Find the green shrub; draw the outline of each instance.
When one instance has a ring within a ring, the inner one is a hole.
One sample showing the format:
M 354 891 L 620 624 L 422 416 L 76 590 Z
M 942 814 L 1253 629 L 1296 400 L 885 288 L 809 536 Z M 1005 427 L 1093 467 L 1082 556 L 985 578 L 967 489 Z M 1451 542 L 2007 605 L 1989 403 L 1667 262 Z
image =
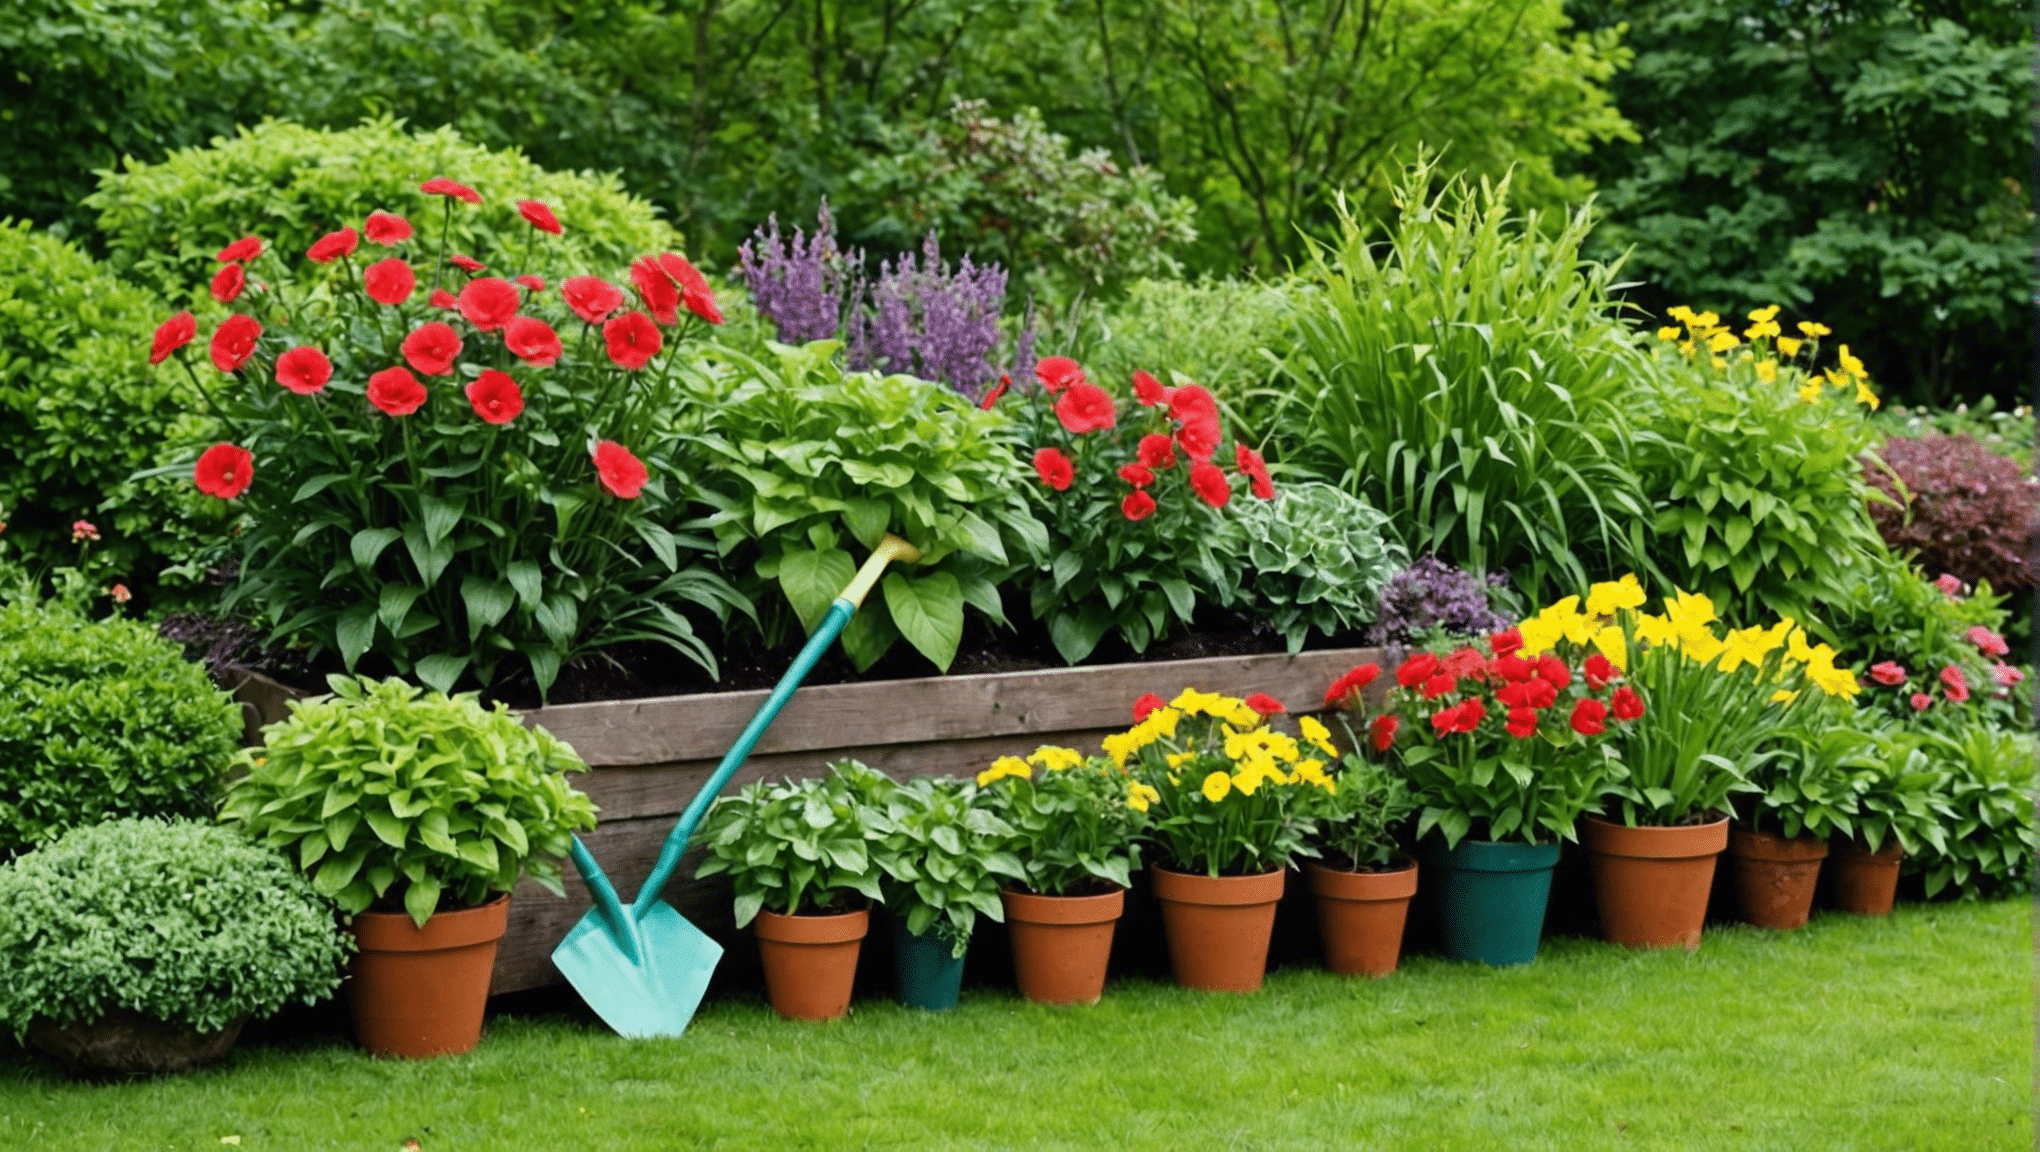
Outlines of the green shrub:
M 15 852 L 72 827 L 121 816 L 210 817 L 243 726 L 239 710 L 226 694 L 215 689 L 200 666 L 186 662 L 179 648 L 139 623 L 123 620 L 90 623 L 65 611 L 20 602 L 0 609 L 0 856 Z
M 1410 558 L 1390 534 L 1387 517 L 1360 499 L 1326 484 L 1285 484 L 1271 501 L 1246 501 L 1237 513 L 1249 578 L 1242 592 L 1244 613 L 1282 634 L 1291 652 L 1299 651 L 1312 631 L 1327 637 L 1356 629 L 1375 620 L 1381 593 L 1393 573 L 1407 567 Z
M 330 907 L 282 857 L 222 828 L 180 821 L 124 819 L 73 830 L 0 868 L 0 1006 L 0 1024 L 21 1036 L 38 1016 L 59 1024 L 90 1023 L 116 1007 L 212 1032 L 247 1016 L 267 1016 L 293 1000 L 311 1005 L 337 989 L 350 940 L 337 926 Z
M 1930 756 L 1946 771 L 1935 801 L 1949 814 L 1943 821 L 1947 850 L 1925 843 L 1917 854 L 1907 857 L 1906 871 L 1924 873 L 1927 894 L 1933 897 L 1952 886 L 1959 899 L 1993 898 L 2032 891 L 2036 841 L 2033 790 L 2036 744 L 2031 732 L 2003 732 L 1976 724 L 1953 734 L 1931 734 L 1926 738 Z
M 1893 664 L 1904 675 L 1900 683 L 1886 683 L 1872 675 L 1863 686 L 1869 705 L 1906 722 L 1944 729 L 1963 727 L 1979 718 L 2005 729 L 2027 726 L 2031 701 L 2025 692 L 2001 689 L 1997 682 L 1998 663 L 1987 657 L 1971 631 L 1978 628 L 2000 637 L 2009 615 L 2002 607 L 2003 600 L 1986 585 L 1970 594 L 1932 582 L 1908 560 L 1879 549 L 1843 595 L 1823 605 L 1839 646 L 1861 672 Z M 1950 667 L 1958 669 L 1971 695 L 1967 701 L 1950 701 L 1940 671 Z M 1923 713 L 1909 701 L 1914 692 L 1926 692 L 1934 701 Z
M 359 229 L 369 210 L 387 210 L 411 220 L 422 243 L 438 245 L 443 219 L 440 198 L 418 192 L 420 182 L 443 176 L 474 188 L 485 200 L 478 210 L 453 212 L 447 251 L 487 254 L 494 274 L 521 274 L 538 241 L 514 205 L 519 198 L 543 201 L 573 227 L 544 246 L 560 265 L 620 281 L 626 265 L 639 256 L 679 248 L 676 236 L 649 204 L 623 191 L 616 176 L 548 172 L 513 150 L 493 151 L 468 143 L 451 128 L 413 134 L 398 122 L 384 118 L 342 131 L 322 131 L 287 122 L 267 121 L 207 147 L 179 150 L 158 164 L 132 163 L 105 176 L 87 203 L 97 210 L 111 264 L 129 278 L 154 287 L 170 300 L 196 299 L 217 267 L 213 257 L 224 245 L 252 233 L 295 262 L 318 237 L 346 225 Z
M 1028 869 L 1004 847 L 1016 831 L 989 810 L 990 804 L 968 780 L 920 777 L 887 790 L 886 799 L 890 830 L 872 846 L 885 875 L 881 885 L 885 906 L 915 936 L 932 933 L 951 945 L 953 956 L 963 957 L 980 913 L 998 923 L 1005 919 L 998 892 L 1009 881 L 1025 881 Z
M 880 902 L 885 872 L 873 848 L 892 829 L 887 800 L 897 786 L 882 774 L 853 760 L 831 764 L 828 776 L 771 783 L 760 780 L 716 801 L 696 836 L 709 853 L 696 870 L 697 877 L 729 874 L 734 892 L 735 926 L 747 925 L 761 909 L 784 915 L 852 911 L 858 896 Z

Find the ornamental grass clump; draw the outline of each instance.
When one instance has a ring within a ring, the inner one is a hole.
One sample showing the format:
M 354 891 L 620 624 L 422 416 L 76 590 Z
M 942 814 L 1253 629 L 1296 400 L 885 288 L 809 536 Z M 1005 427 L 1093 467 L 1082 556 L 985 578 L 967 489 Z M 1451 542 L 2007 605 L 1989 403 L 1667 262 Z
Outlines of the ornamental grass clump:
M 1070 748 L 1044 745 L 1027 757 L 1001 756 L 975 778 L 983 803 L 1013 831 L 1002 847 L 1025 869 L 1015 886 L 1020 892 L 1049 896 L 1095 895 L 1130 886 L 1130 872 L 1141 865 L 1141 839 L 1157 792 L 1103 756 L 1088 757 Z
M 229 438 L 200 454 L 193 475 L 200 491 L 240 505 L 248 526 L 236 539 L 240 575 L 225 601 L 261 616 L 274 641 L 334 652 L 350 672 L 369 653 L 443 691 L 464 680 L 493 685 L 508 668 L 525 669 L 543 695 L 566 662 L 627 639 L 661 642 L 713 674 L 716 658 L 697 630 L 702 615 L 720 621 L 750 605 L 698 559 L 708 542 L 668 530 L 682 515 L 667 449 L 671 412 L 682 403 L 681 346 L 688 335 L 722 319 L 707 281 L 681 255 L 644 255 L 627 270 L 636 299 L 600 275 L 551 267 L 548 244 L 572 225 L 539 200 L 518 202 L 528 241 L 487 257 L 507 267 L 497 276 L 478 257 L 446 250 L 452 218 L 484 200 L 474 188 L 437 177 L 389 203 L 437 215 L 436 228 L 384 209 L 333 229 L 299 256 L 248 235 L 219 251 L 210 294 L 232 310 L 202 338 L 191 311 L 172 316 L 155 334 L 150 363 L 174 359 L 201 397 L 218 397 L 218 418 Z

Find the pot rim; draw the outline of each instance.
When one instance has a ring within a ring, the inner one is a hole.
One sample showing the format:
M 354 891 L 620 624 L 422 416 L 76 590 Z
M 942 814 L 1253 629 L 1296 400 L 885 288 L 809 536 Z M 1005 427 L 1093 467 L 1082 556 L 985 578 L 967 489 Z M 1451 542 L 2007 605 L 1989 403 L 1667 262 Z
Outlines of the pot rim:
M 472 946 L 498 940 L 506 934 L 510 893 L 499 893 L 483 905 L 462 909 L 435 911 L 421 929 L 406 912 L 361 912 L 353 915 L 351 928 L 360 948 L 365 951 L 398 952 L 432 952 Z
M 784 914 L 761 908 L 752 924 L 758 938 L 763 941 L 792 944 L 833 944 L 861 940 L 868 934 L 870 913 L 868 908 L 844 913 L 819 915 L 805 914 Z

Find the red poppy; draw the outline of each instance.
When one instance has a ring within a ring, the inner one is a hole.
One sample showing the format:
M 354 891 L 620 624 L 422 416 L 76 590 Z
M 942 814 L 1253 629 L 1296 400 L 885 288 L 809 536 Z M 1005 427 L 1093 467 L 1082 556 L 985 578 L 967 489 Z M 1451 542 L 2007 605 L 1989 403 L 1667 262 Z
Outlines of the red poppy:
M 529 274 L 523 274 L 514 278 L 515 283 L 533 293 L 543 292 L 546 286 L 545 280 L 541 277 Z
M 1169 402 L 1170 390 L 1162 385 L 1150 374 L 1141 370 L 1135 370 L 1131 376 L 1136 399 L 1141 405 L 1152 407 Z
M 1349 697 L 1367 687 L 1378 677 L 1380 669 L 1376 664 L 1369 662 L 1352 668 L 1332 683 L 1325 694 L 1324 703 L 1329 706 L 1342 705 Z
M 159 364 L 178 349 L 188 344 L 195 336 L 195 317 L 190 311 L 183 311 L 172 316 L 159 326 L 153 337 L 149 360 L 151 365 Z
M 500 278 L 485 277 L 475 279 L 463 286 L 458 296 L 459 309 L 464 317 L 479 330 L 486 332 L 502 328 L 515 316 L 522 303 L 522 295 L 514 285 Z
M 1399 716 L 1392 714 L 1385 714 L 1375 718 L 1370 727 L 1370 740 L 1377 752 L 1384 752 L 1391 746 L 1399 725 Z
M 1870 677 L 1878 683 L 1887 686 L 1896 686 L 1904 683 L 1907 678 L 1907 672 L 1903 667 L 1891 661 L 1885 661 L 1871 666 L 1868 671 Z
M 1128 521 L 1137 522 L 1145 519 L 1156 510 L 1156 502 L 1150 494 L 1143 490 L 1136 489 L 1128 494 L 1122 501 L 1122 514 Z
M 1067 357 L 1053 356 L 1040 359 L 1035 366 L 1035 374 L 1042 385 L 1052 394 L 1058 393 L 1072 385 L 1084 381 L 1083 370 L 1077 362 Z
M 1461 647 L 1447 654 L 1441 661 L 1441 667 L 1443 671 L 1457 678 L 1479 677 L 1485 672 L 1486 662 L 1477 650 L 1471 647 Z
M 1192 466 L 1189 476 L 1190 485 L 1199 497 L 1214 508 L 1224 508 L 1231 496 L 1230 483 L 1221 469 L 1215 465 L 1207 463 L 1199 463 Z
M 209 354 L 214 365 L 220 372 L 231 373 L 239 370 L 254 354 L 263 327 L 251 316 L 237 313 L 229 316 L 214 333 L 210 341 Z
M 561 342 L 555 331 L 544 321 L 531 317 L 519 316 L 510 320 L 504 329 L 506 347 L 521 360 L 535 367 L 545 367 L 554 364 L 563 352 Z
M 299 395 L 314 395 L 323 389 L 332 376 L 332 365 L 328 358 L 320 349 L 310 346 L 299 346 L 286 351 L 278 357 L 275 369 L 275 381 L 285 389 Z
M 446 196 L 462 200 L 468 203 L 478 205 L 483 202 L 476 190 L 443 177 L 436 177 L 426 181 L 420 185 L 420 191 L 427 194 Z
M 680 290 L 682 307 L 710 324 L 720 325 L 724 319 L 715 303 L 712 290 L 704 276 L 685 257 L 667 252 L 658 258 L 660 267 Z
M 623 499 L 634 499 L 639 495 L 648 478 L 648 472 L 644 464 L 624 446 L 613 441 L 603 440 L 597 443 L 590 454 L 602 486 L 614 495 Z
M 1120 467 L 1117 473 L 1120 479 L 1137 488 L 1144 488 L 1155 482 L 1155 474 L 1146 467 L 1137 463 L 1130 463 Z
M 1044 484 L 1057 491 L 1068 490 L 1074 478 L 1074 466 L 1067 456 L 1054 447 L 1044 447 L 1035 452 L 1033 462 L 1038 475 Z
M 1537 711 L 1525 707 L 1510 708 L 1505 726 L 1507 732 L 1513 737 L 1519 739 L 1528 738 L 1536 732 L 1539 716 Z
M 1598 700 L 1583 697 L 1575 703 L 1568 722 L 1574 731 L 1584 736 L 1594 736 L 1604 732 L 1607 707 Z
M 2000 657 L 2008 654 L 2009 650 L 2007 643 L 2002 636 L 1981 625 L 1968 628 L 1967 637 L 1985 656 Z
M 661 325 L 670 326 L 677 323 L 677 313 L 680 303 L 680 291 L 656 258 L 648 256 L 635 261 L 630 268 L 630 277 L 652 319 Z
M 1611 713 L 1619 721 L 1628 722 L 1639 718 L 1645 714 L 1645 703 L 1632 687 L 1626 685 L 1616 689 L 1610 700 Z
M 246 263 L 258 257 L 262 251 L 263 243 L 260 238 L 250 235 L 229 244 L 216 254 L 216 261 L 223 263 Z
M 1002 374 L 997 384 L 984 396 L 979 405 L 982 411 L 990 411 L 996 403 L 1011 387 L 1010 375 Z
M 630 311 L 607 321 L 603 327 L 606 350 L 613 362 L 630 371 L 641 370 L 663 346 L 663 338 L 651 318 L 639 311 Z
M 573 312 L 587 323 L 599 324 L 624 303 L 625 298 L 621 290 L 598 277 L 571 277 L 563 283 L 561 296 Z
M 1485 706 L 1480 699 L 1467 699 L 1455 707 L 1444 709 L 1432 716 L 1431 721 L 1435 730 L 1440 734 L 1474 732 L 1486 716 Z
M 1436 656 L 1427 652 L 1419 652 L 1406 659 L 1397 669 L 1396 676 L 1398 684 L 1405 688 L 1413 688 L 1439 671 L 1440 665 Z
M 1424 699 L 1434 699 L 1454 691 L 1458 685 L 1458 678 L 1450 673 L 1442 671 L 1425 679 L 1419 687 Z
M 246 449 L 230 443 L 218 443 L 207 449 L 197 460 L 194 472 L 194 482 L 201 492 L 225 500 L 231 500 L 242 494 L 252 482 L 253 473 L 252 454 Z
M 1548 654 L 1541 657 L 1537 663 L 1537 674 L 1539 678 L 1551 684 L 1554 689 L 1562 689 L 1570 685 L 1572 678 L 1571 671 L 1563 661 L 1554 656 Z
M 1521 683 L 1535 678 L 1536 674 L 1535 667 L 1531 662 L 1512 654 L 1499 656 L 1489 663 L 1490 675 L 1510 683 Z
M 1969 698 L 1970 691 L 1964 674 L 1961 669 L 1953 665 L 1946 665 L 1938 674 L 1946 695 L 1951 701 L 1964 702 Z
M 1151 469 L 1158 471 L 1172 467 L 1177 461 L 1172 438 L 1165 434 L 1154 433 L 1143 436 L 1138 444 L 1136 455 L 1139 463 Z
M 368 243 L 388 247 L 409 239 L 413 234 L 412 226 L 404 217 L 382 211 L 372 211 L 365 220 L 363 231 Z
M 1169 402 L 1171 418 L 1185 423 L 1199 419 L 1208 419 L 1216 423 L 1219 415 L 1218 405 L 1212 393 L 1195 383 L 1175 388 L 1171 393 Z
M 1922 692 L 1916 692 L 1910 697 L 1909 704 L 1916 712 L 1928 710 L 1932 703 L 1932 697 Z
M 463 253 L 454 253 L 448 257 L 448 262 L 460 269 L 471 274 L 483 272 L 487 266 L 475 258 Z
M 1508 707 L 1539 709 L 1549 706 L 1556 698 L 1556 692 L 1547 682 L 1533 678 L 1528 680 L 1506 684 L 1496 691 L 1497 700 Z
M 1504 631 L 1492 634 L 1488 638 L 1489 649 L 1492 655 L 1498 658 L 1508 657 L 1521 650 L 1523 643 L 1519 630 L 1513 627 Z
M 1584 676 L 1591 690 L 1598 691 L 1614 680 L 1620 678 L 1620 674 L 1604 654 L 1597 651 L 1588 656 L 1583 665 Z
M 373 406 L 391 416 L 398 417 L 407 416 L 417 411 L 427 399 L 427 390 L 406 368 L 393 367 L 371 375 L 367 387 L 367 397 Z
M 1208 418 L 1200 417 L 1183 423 L 1179 429 L 1176 438 L 1187 456 L 1194 461 L 1209 462 L 1215 454 L 1222 437 L 1221 427 L 1217 418 L 1213 416 Z
M 517 201 L 517 207 L 521 216 L 534 227 L 541 231 L 554 235 L 561 235 L 563 230 L 557 218 L 547 205 L 540 201 Z
M 327 264 L 352 254 L 358 246 L 359 236 L 353 227 L 344 227 L 337 231 L 327 234 L 314 243 L 307 251 L 307 259 L 318 264 Z
M 400 305 L 409 299 L 416 287 L 416 277 L 414 271 L 404 260 L 392 257 L 376 262 L 365 269 L 363 275 L 366 294 L 378 303 L 390 306 Z
M 1114 427 L 1116 422 L 1116 407 L 1110 395 L 1100 388 L 1087 382 L 1078 381 L 1071 384 L 1055 403 L 1054 409 L 1059 420 L 1068 431 L 1075 435 Z
M 240 295 L 245 285 L 245 273 L 241 264 L 229 263 L 220 268 L 210 283 L 209 292 L 215 300 L 221 303 L 230 303 Z
M 510 423 L 523 411 L 524 403 L 520 388 L 511 377 L 500 371 L 492 369 L 485 371 L 465 388 L 465 394 L 475 414 L 487 423 L 501 426 Z
M 454 360 L 462 350 L 462 339 L 451 326 L 443 322 L 433 321 L 422 325 L 404 338 L 400 350 L 406 362 L 415 370 L 429 376 L 450 376 L 454 370 Z
M 1286 713 L 1286 706 L 1268 694 L 1256 692 L 1245 697 L 1243 702 L 1249 708 L 1263 716 L 1268 716 Z
M 1154 693 L 1147 693 L 1137 698 L 1132 707 L 1133 722 L 1138 723 L 1143 721 L 1155 710 L 1166 706 L 1166 701 Z
M 444 289 L 434 289 L 428 299 L 429 305 L 434 308 L 444 310 L 453 310 L 457 305 L 457 301 L 453 294 Z

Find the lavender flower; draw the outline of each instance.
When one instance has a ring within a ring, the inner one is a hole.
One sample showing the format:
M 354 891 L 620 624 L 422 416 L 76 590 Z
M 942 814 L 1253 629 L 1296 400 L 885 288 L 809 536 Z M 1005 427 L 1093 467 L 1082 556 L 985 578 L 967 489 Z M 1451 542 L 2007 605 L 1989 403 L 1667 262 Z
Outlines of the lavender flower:
M 1432 556 L 1424 556 L 1390 578 L 1382 593 L 1377 618 L 1366 634 L 1369 643 L 1377 645 L 1408 645 L 1432 633 L 1466 637 L 1479 636 L 1507 629 L 1509 621 L 1490 607 L 1488 588 L 1507 582 L 1503 573 L 1482 577 L 1455 567 Z
M 832 217 L 825 199 L 818 210 L 817 230 L 810 238 L 797 228 L 791 240 L 782 240 L 775 215 L 739 248 L 739 260 L 753 304 L 776 328 L 780 343 L 797 344 L 833 338 L 841 327 L 846 285 L 861 262 L 861 253 L 840 251 L 836 241 Z
M 935 232 L 929 232 L 919 258 L 909 252 L 882 266 L 867 303 L 860 301 L 851 314 L 846 361 L 852 371 L 872 369 L 909 373 L 975 395 L 1000 372 L 991 357 L 998 340 L 998 319 L 1004 303 L 1007 275 L 998 265 L 978 266 L 966 255 L 952 272 L 942 261 Z

